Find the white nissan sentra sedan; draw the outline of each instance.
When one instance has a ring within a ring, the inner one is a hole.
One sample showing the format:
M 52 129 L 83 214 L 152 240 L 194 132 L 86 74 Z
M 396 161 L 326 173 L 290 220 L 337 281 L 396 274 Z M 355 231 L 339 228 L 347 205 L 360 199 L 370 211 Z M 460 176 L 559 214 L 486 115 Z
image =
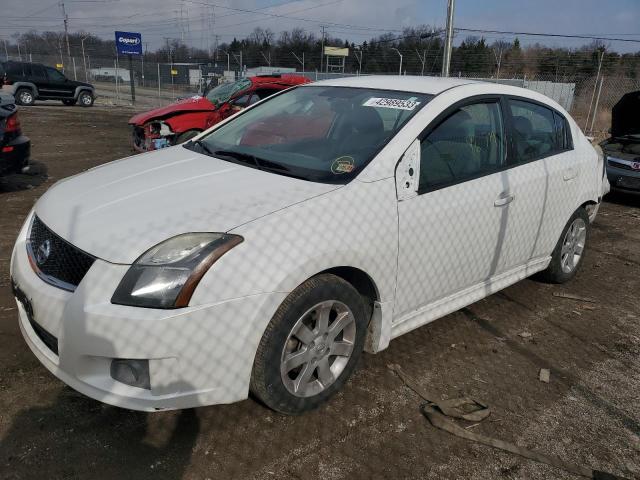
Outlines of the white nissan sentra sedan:
M 184 144 L 110 163 L 59 182 L 40 198 L 19 234 L 12 256 L 11 273 L 23 337 L 39 360 L 57 377 L 83 394 L 116 406 L 147 411 L 236 402 L 252 394 L 277 412 L 298 413 L 314 408 L 339 390 L 354 370 L 363 350 L 376 353 L 388 347 L 390 340 L 539 272 L 548 281 L 559 283 L 571 280 L 582 263 L 590 225 L 608 185 L 601 159 L 563 107 L 541 94 L 515 87 L 463 80 L 416 77 L 360 77 L 319 82 L 287 90 L 258 103 Z

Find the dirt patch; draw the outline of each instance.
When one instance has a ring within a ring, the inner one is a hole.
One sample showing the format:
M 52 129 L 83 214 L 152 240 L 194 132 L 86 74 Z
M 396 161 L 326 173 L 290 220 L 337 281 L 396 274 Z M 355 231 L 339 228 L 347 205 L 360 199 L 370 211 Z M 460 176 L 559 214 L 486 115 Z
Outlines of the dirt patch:
M 637 199 L 616 196 L 604 204 L 593 230 L 585 264 L 575 281 L 560 287 L 527 280 L 398 339 L 379 355 L 365 355 L 355 376 L 335 399 L 319 410 L 300 417 L 283 417 L 250 400 L 188 411 L 145 414 L 107 406 L 72 391 L 45 370 L 28 349 L 19 332 L 16 307 L 9 288 L 9 258 L 17 232 L 36 199 L 56 180 L 130 154 L 126 121 L 133 111 L 102 107 L 87 109 L 48 105 L 20 110 L 24 130 L 33 140 L 33 158 L 47 169 L 29 187 L 0 190 L 0 461 L 0 478 L 184 478 L 188 479 L 273 478 L 341 479 L 366 478 L 458 479 L 463 478 L 562 479 L 575 478 L 562 471 L 459 439 L 432 428 L 419 412 L 419 398 L 385 367 L 394 362 L 445 399 L 467 394 L 492 406 L 492 416 L 473 430 L 550 453 L 570 461 L 640 479 L 640 275 L 640 218 Z M 596 304 L 553 296 L 554 291 L 596 300 Z M 540 368 L 550 369 L 550 383 L 539 382 Z

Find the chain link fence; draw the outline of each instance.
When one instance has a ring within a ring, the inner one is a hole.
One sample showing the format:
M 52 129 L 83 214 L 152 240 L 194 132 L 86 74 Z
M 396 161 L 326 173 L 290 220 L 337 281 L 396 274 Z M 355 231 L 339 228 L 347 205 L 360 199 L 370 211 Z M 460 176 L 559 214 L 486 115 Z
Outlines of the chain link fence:
M 71 79 L 93 83 L 96 87 L 99 104 L 118 105 L 131 105 L 130 80 L 133 75 L 136 91 L 136 107 L 143 108 L 161 106 L 181 98 L 202 93 L 204 85 L 214 78 L 221 82 L 233 80 L 242 75 L 237 66 L 221 61 L 210 63 L 177 63 L 145 61 L 145 56 L 134 57 L 130 65 L 128 57 L 92 57 L 88 55 L 83 58 L 50 55 L 31 54 L 22 56 L 22 60 L 36 62 L 59 68 Z M 479 77 L 459 72 L 457 76 L 477 80 L 501 83 L 535 90 L 555 100 L 570 112 L 582 129 L 597 140 L 605 138 L 610 127 L 612 106 L 626 93 L 640 89 L 640 79 L 622 76 L 564 75 L 524 75 L 512 78 Z M 337 73 L 316 71 L 295 72 L 313 81 L 369 74 L 365 72 Z M 375 74 L 398 75 L 395 71 Z

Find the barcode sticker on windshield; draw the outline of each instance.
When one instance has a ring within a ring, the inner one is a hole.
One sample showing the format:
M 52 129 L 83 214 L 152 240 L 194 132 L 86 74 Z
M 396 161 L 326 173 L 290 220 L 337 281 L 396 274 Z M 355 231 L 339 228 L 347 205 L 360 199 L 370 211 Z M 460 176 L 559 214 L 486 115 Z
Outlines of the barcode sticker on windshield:
M 387 108 L 406 110 L 414 110 L 416 106 L 420 105 L 420 102 L 413 100 L 408 100 L 389 98 L 379 98 L 373 97 L 364 102 L 363 105 L 364 106 Z

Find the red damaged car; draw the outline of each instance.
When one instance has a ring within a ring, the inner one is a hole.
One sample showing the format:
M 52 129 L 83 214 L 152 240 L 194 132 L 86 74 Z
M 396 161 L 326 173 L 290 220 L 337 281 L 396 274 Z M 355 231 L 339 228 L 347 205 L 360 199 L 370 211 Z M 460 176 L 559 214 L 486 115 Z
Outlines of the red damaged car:
M 181 100 L 168 106 L 137 114 L 130 119 L 128 123 L 132 126 L 133 146 L 134 150 L 142 152 L 167 147 L 185 142 L 206 129 L 232 115 L 238 111 L 279 91 L 298 85 L 310 82 L 305 76 L 290 74 L 275 74 L 243 78 L 231 83 L 221 84 L 207 92 L 204 96 L 196 96 Z

